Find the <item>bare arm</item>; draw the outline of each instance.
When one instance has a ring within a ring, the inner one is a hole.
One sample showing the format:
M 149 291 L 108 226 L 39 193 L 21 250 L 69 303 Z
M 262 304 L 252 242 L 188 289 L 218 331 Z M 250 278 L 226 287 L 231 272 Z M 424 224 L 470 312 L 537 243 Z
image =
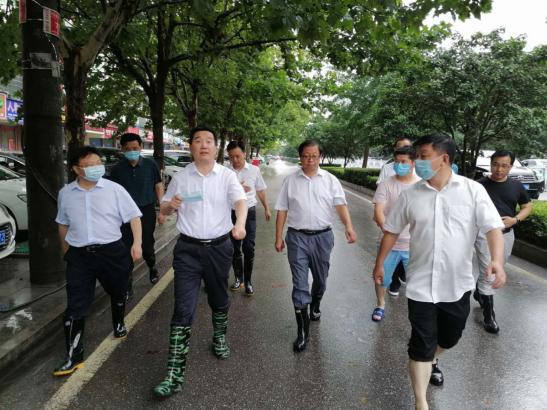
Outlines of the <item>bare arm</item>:
M 281 252 L 285 246 L 282 235 L 283 235 L 283 231 L 286 220 L 287 219 L 288 211 L 281 211 L 277 210 L 276 222 L 275 245 L 277 252 Z
M 245 227 L 248 210 L 246 200 L 242 199 L 235 202 L 235 206 L 236 222 L 234 227 L 232 230 L 232 235 L 234 239 L 239 240 L 243 239 L 246 235 Z
M 506 279 L 506 274 L 504 270 L 504 240 L 503 235 L 500 229 L 494 229 L 486 233 L 486 236 L 491 257 L 491 263 L 485 274 L 488 276 L 493 273 L 495 277 L 492 287 L 496 289 L 504 286 Z
M 385 221 L 385 216 L 384 212 L 385 208 L 385 203 L 375 203 L 374 206 L 374 215 L 373 219 L 376 223 L 379 228 L 383 231 L 385 229 L 383 228 Z
M 69 226 L 67 225 L 58 224 L 58 231 L 60 240 L 61 248 L 63 254 L 67 252 L 69 246 L 67 242 L 66 241 L 66 234 L 67 236 Z
M 133 237 L 133 243 L 131 249 L 131 254 L 133 261 L 140 259 L 142 255 L 142 230 L 140 217 L 135 217 L 130 220 L 130 225 Z
M 271 218 L 271 212 L 267 202 L 266 193 L 265 189 L 260 191 L 257 191 L 257 195 L 264 208 L 265 212 L 265 218 L 268 222 Z
M 384 271 L 384 263 L 385 259 L 390 251 L 394 245 L 399 235 L 386 231 L 383 236 L 377 256 L 373 273 L 373 277 L 376 284 L 380 285 L 383 283 Z
M 161 200 L 164 195 L 164 187 L 163 182 L 158 182 L 155 186 L 155 192 L 158 203 L 162 204 L 161 203 Z
M 356 234 L 354 230 L 349 212 L 347 205 L 337 205 L 336 210 L 341 221 L 344 225 L 346 229 L 345 228 L 345 233 L 348 243 L 353 243 L 357 240 Z

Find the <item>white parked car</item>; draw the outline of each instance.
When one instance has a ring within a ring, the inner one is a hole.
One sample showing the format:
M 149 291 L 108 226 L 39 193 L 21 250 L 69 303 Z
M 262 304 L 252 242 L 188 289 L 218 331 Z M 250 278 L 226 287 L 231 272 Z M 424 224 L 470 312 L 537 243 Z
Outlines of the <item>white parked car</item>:
M 2 205 L 0 205 L 0 259 L 8 256 L 15 251 L 15 246 L 16 226 L 15 221 L 6 208 Z
M 521 160 L 521 163 L 527 167 L 533 170 L 539 178 L 545 180 L 547 176 L 547 159 L 543 159 L 531 158 L 533 159 L 529 159 Z
M 4 206 L 10 214 L 15 220 L 17 231 L 28 231 L 28 218 L 27 203 L 26 182 L 25 178 L 5 167 L 0 166 L 0 204 Z
M 174 159 L 166 155 L 164 157 L 164 161 L 163 180 L 165 185 L 167 186 L 176 173 L 183 169 L 183 166 Z M 143 158 L 148 158 L 153 160 L 153 153 L 142 153 Z

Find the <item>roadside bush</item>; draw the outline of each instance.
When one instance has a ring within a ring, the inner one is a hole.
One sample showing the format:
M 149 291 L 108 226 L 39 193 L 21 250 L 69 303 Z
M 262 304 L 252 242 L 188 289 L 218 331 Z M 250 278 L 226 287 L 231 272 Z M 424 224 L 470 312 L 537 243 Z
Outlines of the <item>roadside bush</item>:
M 335 176 L 339 179 L 344 179 L 344 175 L 345 171 L 343 168 L 327 166 L 326 167 L 322 167 L 320 168 L 329 172 Z
M 360 168 L 346 168 L 344 175 L 344 179 L 349 182 L 359 185 L 363 186 L 367 186 L 368 178 L 372 176 L 378 177 L 380 169 Z
M 536 199 L 533 203 L 533 210 L 531 215 L 524 221 L 515 226 L 515 233 L 517 238 L 539 247 L 543 249 L 547 249 L 547 201 L 538 201 Z

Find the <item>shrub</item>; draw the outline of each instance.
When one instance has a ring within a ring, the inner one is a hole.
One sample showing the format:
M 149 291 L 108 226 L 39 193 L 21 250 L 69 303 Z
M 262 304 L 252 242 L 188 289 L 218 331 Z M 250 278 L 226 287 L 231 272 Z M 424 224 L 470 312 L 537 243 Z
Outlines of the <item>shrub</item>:
M 321 167 L 321 169 L 323 169 L 329 172 L 335 176 L 339 179 L 344 179 L 344 175 L 345 171 L 343 168 L 336 167 L 332 167 L 328 166 L 329 167 Z
M 531 215 L 527 219 L 515 226 L 515 233 L 517 238 L 537 246 L 543 249 L 547 249 L 547 201 L 533 201 L 533 210 Z

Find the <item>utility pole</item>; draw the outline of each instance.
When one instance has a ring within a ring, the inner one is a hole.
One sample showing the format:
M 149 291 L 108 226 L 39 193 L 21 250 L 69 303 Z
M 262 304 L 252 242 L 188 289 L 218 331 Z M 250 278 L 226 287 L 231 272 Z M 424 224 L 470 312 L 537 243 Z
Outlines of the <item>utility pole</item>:
M 31 284 L 49 284 L 61 282 L 64 278 L 64 266 L 55 218 L 57 211 L 57 195 L 64 182 L 63 151 L 63 132 L 61 122 L 61 109 L 62 103 L 61 90 L 60 45 L 60 29 L 59 0 L 19 0 L 19 19 L 22 30 L 23 50 L 22 56 L 24 128 L 23 140 L 26 163 L 26 181 L 28 216 L 29 220 L 30 276 Z

